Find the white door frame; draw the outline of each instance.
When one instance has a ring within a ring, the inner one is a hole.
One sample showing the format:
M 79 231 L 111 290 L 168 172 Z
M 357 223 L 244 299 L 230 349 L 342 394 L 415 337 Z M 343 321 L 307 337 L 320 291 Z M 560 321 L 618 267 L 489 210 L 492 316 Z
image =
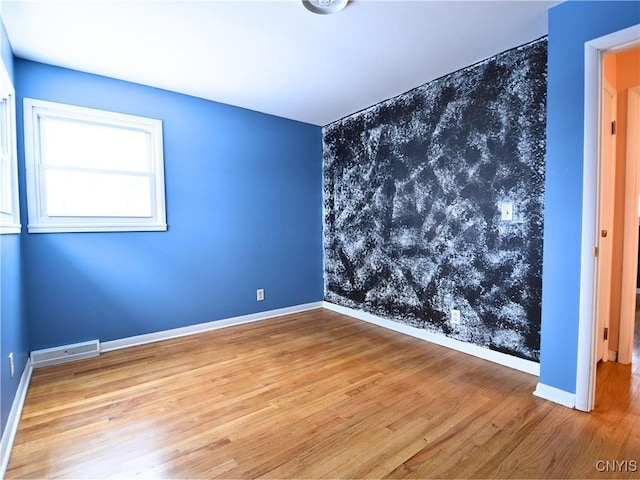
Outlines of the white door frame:
M 596 232 L 597 212 L 597 181 L 600 140 L 600 93 L 602 77 L 602 53 L 618 50 L 636 43 L 640 37 L 640 24 L 585 42 L 584 140 L 582 224 L 580 294 L 578 336 L 578 351 L 576 379 L 576 409 L 589 412 L 594 408 L 596 371 L 594 359 L 596 354 L 596 337 L 597 327 L 594 312 L 594 294 L 595 272 L 594 248 L 597 244 Z

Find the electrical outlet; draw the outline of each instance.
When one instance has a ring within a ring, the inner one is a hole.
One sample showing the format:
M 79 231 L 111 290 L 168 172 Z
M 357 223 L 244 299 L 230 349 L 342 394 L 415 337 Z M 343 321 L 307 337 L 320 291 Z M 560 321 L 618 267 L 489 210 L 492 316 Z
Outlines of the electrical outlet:
M 451 324 L 454 325 L 460 325 L 461 321 L 461 315 L 459 310 L 455 309 L 451 309 L 450 313 L 451 317 Z
M 257 301 L 263 301 L 264 299 L 264 289 L 257 289 L 256 294 Z
M 9 361 L 9 368 L 10 378 L 13 378 L 15 374 L 15 370 L 14 363 L 13 353 L 11 352 L 8 357 Z

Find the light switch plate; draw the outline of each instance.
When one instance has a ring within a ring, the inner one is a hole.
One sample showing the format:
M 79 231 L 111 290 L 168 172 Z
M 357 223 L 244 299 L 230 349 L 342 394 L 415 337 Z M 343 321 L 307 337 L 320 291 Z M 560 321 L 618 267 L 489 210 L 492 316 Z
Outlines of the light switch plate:
M 454 325 L 460 325 L 461 321 L 461 315 L 460 310 L 455 309 L 451 309 L 450 313 L 451 317 L 451 324 Z
M 513 219 L 513 203 L 511 202 L 503 202 L 501 205 L 501 220 L 504 221 L 512 221 Z

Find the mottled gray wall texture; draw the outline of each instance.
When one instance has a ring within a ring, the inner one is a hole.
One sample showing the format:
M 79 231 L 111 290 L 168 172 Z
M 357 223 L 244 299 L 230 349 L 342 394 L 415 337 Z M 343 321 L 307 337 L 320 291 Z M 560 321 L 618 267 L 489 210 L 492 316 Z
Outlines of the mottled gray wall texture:
M 539 361 L 546 104 L 547 41 L 542 38 L 431 82 L 416 89 L 326 126 L 323 130 L 324 152 L 324 232 L 325 300 L 529 360 Z M 514 221 L 501 221 L 500 206 L 504 202 L 514 202 Z M 461 311 L 461 323 L 455 326 L 451 321 L 450 309 Z

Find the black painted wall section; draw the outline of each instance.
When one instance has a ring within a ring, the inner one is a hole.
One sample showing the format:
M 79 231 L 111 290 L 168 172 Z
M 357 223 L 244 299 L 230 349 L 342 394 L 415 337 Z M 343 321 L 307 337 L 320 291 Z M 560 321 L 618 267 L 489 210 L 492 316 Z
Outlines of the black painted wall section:
M 323 128 L 324 151 L 324 228 L 325 300 L 339 305 L 354 308 L 526 359 L 539 361 L 546 100 L 547 39 L 541 39 L 451 74 Z M 501 222 L 500 203 L 514 202 L 514 220 Z M 449 311 L 454 308 L 461 311 L 461 324 L 453 325 Z

